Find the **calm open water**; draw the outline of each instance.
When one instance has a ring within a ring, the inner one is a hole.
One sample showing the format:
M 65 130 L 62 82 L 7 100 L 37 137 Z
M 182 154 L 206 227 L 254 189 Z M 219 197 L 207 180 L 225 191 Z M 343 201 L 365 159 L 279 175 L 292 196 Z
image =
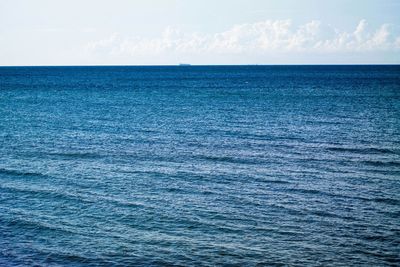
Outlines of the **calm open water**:
M 319 266 L 398 265 L 400 261 L 400 66 L 195 66 L 187 67 L 0 67 L 0 266 L 59 266 L 211 266 L 215 265 L 260 266 L 282 265 Z

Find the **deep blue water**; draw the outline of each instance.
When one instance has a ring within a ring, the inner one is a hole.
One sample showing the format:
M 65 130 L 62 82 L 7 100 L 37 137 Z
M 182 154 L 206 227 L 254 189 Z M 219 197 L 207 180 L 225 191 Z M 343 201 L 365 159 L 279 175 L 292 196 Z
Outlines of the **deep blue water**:
M 374 266 L 399 265 L 400 258 L 400 66 L 195 66 L 187 67 L 0 67 L 0 265 L 51 266 L 205 266 L 224 265 L 247 266 L 295 265 L 302 266 Z

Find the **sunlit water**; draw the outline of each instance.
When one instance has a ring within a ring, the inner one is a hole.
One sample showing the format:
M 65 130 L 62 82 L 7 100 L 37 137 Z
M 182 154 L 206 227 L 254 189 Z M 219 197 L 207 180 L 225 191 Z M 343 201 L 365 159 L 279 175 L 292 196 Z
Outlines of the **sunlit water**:
M 100 266 L 231 265 L 244 266 L 265 265 L 334 266 L 371 265 L 375 266 L 400 264 L 400 66 L 238 66 L 234 67 L 68 67 L 0 68 L 0 265 L 79 266 Z

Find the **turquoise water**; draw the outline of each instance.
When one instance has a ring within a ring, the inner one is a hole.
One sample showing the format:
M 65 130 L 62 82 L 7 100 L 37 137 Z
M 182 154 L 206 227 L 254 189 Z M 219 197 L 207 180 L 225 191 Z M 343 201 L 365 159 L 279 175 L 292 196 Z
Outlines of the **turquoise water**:
M 187 67 L 0 67 L 0 266 L 203 266 L 224 265 L 245 266 L 298 265 L 319 266 L 398 265 L 400 256 L 400 66 L 394 66 L 191 66 Z

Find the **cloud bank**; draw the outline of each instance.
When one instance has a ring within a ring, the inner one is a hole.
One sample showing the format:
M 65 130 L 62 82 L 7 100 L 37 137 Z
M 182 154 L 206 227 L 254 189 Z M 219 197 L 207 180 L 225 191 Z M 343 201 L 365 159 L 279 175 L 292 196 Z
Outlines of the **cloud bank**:
M 152 38 L 143 38 L 139 36 L 123 36 L 117 33 L 106 38 L 88 43 L 85 50 L 90 54 L 105 54 L 111 57 L 126 57 L 130 58 L 141 57 L 161 57 L 167 55 L 188 55 L 200 57 L 205 56 L 219 56 L 223 55 L 236 56 L 268 56 L 279 54 L 316 54 L 363 53 L 389 52 L 397 55 L 400 51 L 400 35 L 396 33 L 395 25 L 384 24 L 376 28 L 369 27 L 366 20 L 362 20 L 350 31 L 344 31 L 322 23 L 318 20 L 295 26 L 291 20 L 268 20 L 255 23 L 236 25 L 225 31 L 212 34 L 186 33 L 174 28 L 167 27 L 160 37 Z

